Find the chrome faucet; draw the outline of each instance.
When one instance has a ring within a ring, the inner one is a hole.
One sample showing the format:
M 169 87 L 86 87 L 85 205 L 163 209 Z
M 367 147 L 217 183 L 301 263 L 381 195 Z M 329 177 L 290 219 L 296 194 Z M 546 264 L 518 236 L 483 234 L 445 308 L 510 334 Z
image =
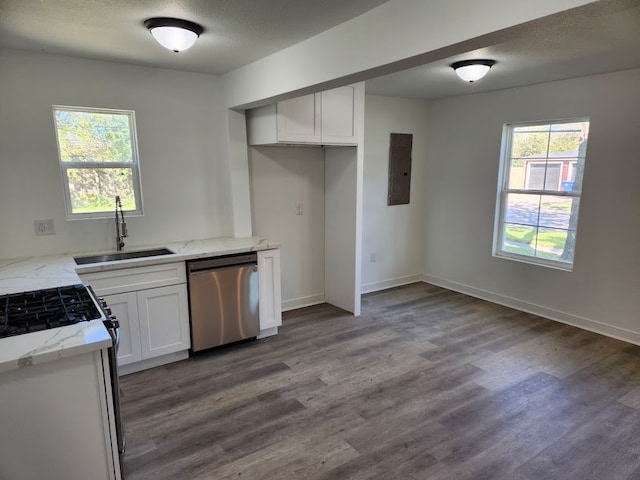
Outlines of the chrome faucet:
M 121 251 L 125 245 L 123 239 L 128 236 L 127 230 L 127 226 L 125 220 L 121 202 L 120 196 L 116 196 L 115 199 L 116 206 L 115 207 L 116 238 L 117 251 Z

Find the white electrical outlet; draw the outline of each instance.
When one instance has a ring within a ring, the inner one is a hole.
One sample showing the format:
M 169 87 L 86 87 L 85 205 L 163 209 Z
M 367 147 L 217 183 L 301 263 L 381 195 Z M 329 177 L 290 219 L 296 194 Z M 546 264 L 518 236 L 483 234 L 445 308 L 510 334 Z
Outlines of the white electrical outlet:
M 295 208 L 296 215 L 303 215 L 303 204 L 301 203 L 297 203 L 296 206 L 296 210 Z
M 374 250 L 373 252 L 370 252 L 370 261 L 371 263 L 375 263 L 377 260 L 377 254 Z
M 49 235 L 55 235 L 54 219 L 46 219 L 44 220 L 34 220 L 35 232 L 36 236 Z

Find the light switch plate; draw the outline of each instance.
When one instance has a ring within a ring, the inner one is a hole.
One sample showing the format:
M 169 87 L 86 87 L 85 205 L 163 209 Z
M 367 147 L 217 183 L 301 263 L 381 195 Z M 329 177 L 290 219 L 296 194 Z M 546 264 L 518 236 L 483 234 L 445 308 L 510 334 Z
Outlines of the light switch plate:
M 55 235 L 54 219 L 46 219 L 44 220 L 34 220 L 35 232 L 37 236 L 48 235 Z

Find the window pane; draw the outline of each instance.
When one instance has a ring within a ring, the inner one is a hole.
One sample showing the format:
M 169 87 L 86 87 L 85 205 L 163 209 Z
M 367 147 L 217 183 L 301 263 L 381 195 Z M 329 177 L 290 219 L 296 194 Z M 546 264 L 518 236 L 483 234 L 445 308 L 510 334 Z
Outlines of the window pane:
M 545 158 L 548 152 L 549 140 L 549 135 L 547 131 L 537 131 L 534 126 L 526 129 L 518 128 L 514 129 L 511 154 L 512 158 L 537 157 Z
M 585 157 L 579 157 L 571 162 L 568 173 L 565 180 L 562 185 L 562 191 L 569 191 L 573 192 L 580 193 L 582 189 L 582 184 L 584 171 Z
M 508 176 L 509 179 L 508 186 L 509 189 L 516 189 L 521 190 L 525 189 L 526 171 L 526 162 L 522 159 L 511 159 Z
M 525 167 L 524 169 L 525 189 L 536 190 L 540 190 L 561 191 L 562 184 L 561 180 L 563 173 L 563 164 L 556 162 L 547 162 L 538 160 L 532 161 L 524 160 Z M 568 174 L 568 165 L 567 165 L 565 174 Z
M 548 227 L 559 228 L 568 230 L 573 229 L 571 220 L 572 212 L 577 215 L 579 201 L 577 198 L 561 196 L 542 196 L 540 207 L 539 225 L 543 227 Z
M 570 254 L 569 258 L 564 259 L 565 247 L 568 247 L 567 242 L 568 232 L 564 230 L 544 228 L 540 227 L 538 231 L 536 242 L 536 257 L 540 258 L 571 262 L 573 259 L 573 249 L 575 245 L 571 246 L 567 254 Z
M 537 229 L 536 227 L 510 224 L 505 224 L 504 235 L 502 243 L 502 250 L 506 252 L 530 256 L 535 256 L 535 244 Z
M 114 162 L 129 163 L 133 162 L 133 155 L 130 125 L 130 116 L 126 114 L 63 110 L 55 109 L 55 121 L 61 162 Z
M 544 190 L 556 191 L 560 191 L 560 184 L 562 172 L 563 165 L 561 163 L 553 162 L 547 162 L 546 167 L 546 172 L 544 184 Z
M 577 157 L 580 146 L 586 139 L 588 134 L 588 122 L 581 122 L 577 123 L 568 123 L 551 125 L 551 130 L 549 146 L 549 156 L 558 157 L 562 156 L 567 157 Z
M 129 168 L 70 168 L 66 170 L 69 181 L 69 185 L 72 213 L 93 213 L 114 211 L 115 205 L 115 196 L 120 195 L 122 202 L 123 210 L 129 211 L 136 210 L 136 204 L 133 186 L 133 170 Z
M 506 207 L 505 222 L 516 224 L 537 226 L 538 222 L 540 202 L 540 195 L 528 194 L 508 194 Z

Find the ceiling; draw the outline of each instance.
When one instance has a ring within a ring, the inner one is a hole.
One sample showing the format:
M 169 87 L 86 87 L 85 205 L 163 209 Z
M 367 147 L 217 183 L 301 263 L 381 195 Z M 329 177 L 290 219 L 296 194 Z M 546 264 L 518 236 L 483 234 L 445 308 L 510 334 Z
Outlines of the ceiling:
M 0 0 L 0 46 L 49 53 L 214 74 L 223 74 L 306 39 L 382 4 L 385 0 L 108 0 Z M 640 0 L 602 0 L 575 10 L 548 17 L 489 36 L 481 48 L 405 71 L 367 81 L 367 92 L 384 95 L 428 99 L 482 92 L 548 81 L 640 67 Z M 177 55 L 158 45 L 143 25 L 144 20 L 156 16 L 168 16 L 194 21 L 202 25 L 205 31 L 194 47 Z M 449 66 L 453 61 L 469 58 L 489 58 L 498 61 L 486 77 L 472 85 L 457 79 Z
M 551 16 L 511 29 L 490 39 L 486 47 L 404 71 L 367 81 L 366 92 L 382 95 L 430 99 L 491 91 L 538 83 L 636 68 L 640 68 L 640 0 L 606 0 L 570 11 Z M 457 78 L 450 66 L 455 60 L 480 59 L 492 59 L 497 62 L 484 79 L 470 84 Z
M 214 74 L 223 74 L 299 42 L 355 17 L 385 2 L 386 0 L 149 0 L 0 0 L 0 46 L 27 50 Z M 176 54 L 158 45 L 142 23 L 150 17 L 173 17 L 196 22 L 206 29 L 194 47 L 189 50 Z

